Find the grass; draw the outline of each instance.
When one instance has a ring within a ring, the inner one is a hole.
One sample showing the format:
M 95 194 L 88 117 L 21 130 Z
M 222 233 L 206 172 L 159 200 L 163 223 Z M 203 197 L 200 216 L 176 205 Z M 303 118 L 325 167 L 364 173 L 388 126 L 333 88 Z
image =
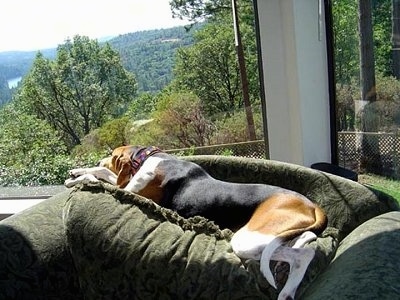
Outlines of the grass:
M 400 180 L 391 179 L 386 177 L 368 174 L 360 174 L 358 178 L 359 183 L 369 186 L 390 195 L 396 199 L 399 204 L 400 204 Z

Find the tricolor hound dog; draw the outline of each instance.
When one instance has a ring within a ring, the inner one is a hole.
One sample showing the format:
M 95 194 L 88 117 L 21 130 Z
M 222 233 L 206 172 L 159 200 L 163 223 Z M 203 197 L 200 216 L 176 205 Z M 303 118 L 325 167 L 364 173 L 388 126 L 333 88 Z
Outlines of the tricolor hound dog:
M 98 167 L 74 169 L 70 171 L 71 178 L 66 180 L 65 185 L 70 187 L 84 180 L 96 181 L 100 179 L 153 200 L 157 204 L 172 209 L 184 217 L 200 215 L 213 221 L 222 228 L 229 228 L 235 232 L 231 240 L 232 249 L 240 258 L 260 260 L 260 270 L 270 284 L 276 288 L 276 284 L 269 265 L 271 260 L 288 262 L 290 266 L 288 278 L 277 299 L 294 299 L 296 290 L 302 279 L 309 264 L 315 255 L 314 250 L 301 247 L 307 242 L 315 238 L 325 228 L 327 219 L 322 209 L 302 195 L 279 187 L 263 184 L 249 184 L 229 183 L 212 178 L 205 170 L 195 163 L 178 159 L 154 147 L 122 146 L 114 150 L 111 156 L 102 160 Z M 293 247 L 284 246 L 286 241 L 296 239 Z

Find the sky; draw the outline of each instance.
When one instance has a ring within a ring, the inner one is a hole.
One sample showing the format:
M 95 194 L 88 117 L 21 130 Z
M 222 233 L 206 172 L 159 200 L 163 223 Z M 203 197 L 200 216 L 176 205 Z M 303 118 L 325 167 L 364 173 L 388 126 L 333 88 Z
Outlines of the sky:
M 0 5 L 0 52 L 9 51 L 30 51 L 56 47 L 67 39 L 76 35 L 87 36 L 92 39 L 97 39 L 127 33 L 153 29 L 168 28 L 188 24 L 185 20 L 173 19 L 168 0 L 114 0 L 110 1 L 88 0 L 1 0 Z

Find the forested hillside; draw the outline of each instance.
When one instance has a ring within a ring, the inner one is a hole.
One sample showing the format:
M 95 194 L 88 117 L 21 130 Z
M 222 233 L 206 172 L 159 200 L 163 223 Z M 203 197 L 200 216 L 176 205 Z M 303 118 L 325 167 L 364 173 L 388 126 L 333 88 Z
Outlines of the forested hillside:
M 195 18 L 189 18 L 192 23 L 205 21 L 187 31 L 182 27 L 133 33 L 119 36 L 105 42 L 78 35 L 58 46 L 54 59 L 50 59 L 42 52 L 36 53 L 31 67 L 14 93 L 12 102 L 0 108 L 0 185 L 27 185 L 60 184 L 65 180 L 69 169 L 79 166 L 92 166 L 112 149 L 125 144 L 158 146 L 162 149 L 175 149 L 246 141 L 250 139 L 263 139 L 263 130 L 259 86 L 252 0 L 243 0 L 239 10 L 247 73 L 249 103 L 245 111 L 241 87 L 230 4 L 230 0 L 225 0 L 209 12 L 195 14 Z M 178 2 L 179 8 L 187 12 L 184 2 Z M 249 128 L 254 128 L 255 137 L 250 137 Z M 188 0 L 187 5 L 194 5 Z M 180 12 L 173 12 L 178 17 Z
M 35 57 L 36 53 L 35 51 L 10 51 L 6 52 L 1 52 L 0 55 L 0 107 L 11 100 L 12 90 L 9 89 L 7 81 L 11 79 L 19 77 L 23 77 L 28 72 L 31 67 Z M 50 58 L 54 58 L 56 53 L 56 49 L 45 49 L 41 51 L 45 57 Z
M 199 28 L 199 25 L 188 31 L 183 27 L 176 27 L 168 29 L 163 29 L 131 33 L 119 36 L 109 41 L 112 47 L 120 53 L 123 65 L 129 71 L 135 74 L 138 82 L 138 92 L 149 91 L 155 92 L 159 91 L 171 81 L 172 77 L 172 70 L 174 63 L 175 53 L 178 48 L 193 44 L 193 32 Z
M 188 31 L 183 27 L 177 27 L 166 29 L 144 31 L 126 34 L 111 39 L 107 42 L 120 53 L 123 65 L 129 71 L 135 74 L 137 79 L 139 92 L 148 91 L 155 92 L 159 91 L 171 81 L 172 75 L 172 68 L 174 64 L 174 57 L 176 50 L 180 47 L 193 44 L 193 32 L 198 29 L 198 26 Z M 0 53 L 0 107 L 11 100 L 11 91 L 8 87 L 7 80 L 18 77 L 23 77 L 30 69 L 37 53 L 36 51 L 30 51 L 26 52 L 18 51 Z M 56 54 L 56 49 L 46 49 L 41 51 L 44 57 L 52 59 Z

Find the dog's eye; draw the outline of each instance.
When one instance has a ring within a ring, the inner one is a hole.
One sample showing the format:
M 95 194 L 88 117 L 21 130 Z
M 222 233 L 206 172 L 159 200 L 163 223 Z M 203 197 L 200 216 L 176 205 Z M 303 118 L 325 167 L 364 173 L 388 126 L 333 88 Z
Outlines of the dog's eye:
M 102 166 L 101 165 L 101 161 L 99 161 L 96 163 L 96 167 Z

